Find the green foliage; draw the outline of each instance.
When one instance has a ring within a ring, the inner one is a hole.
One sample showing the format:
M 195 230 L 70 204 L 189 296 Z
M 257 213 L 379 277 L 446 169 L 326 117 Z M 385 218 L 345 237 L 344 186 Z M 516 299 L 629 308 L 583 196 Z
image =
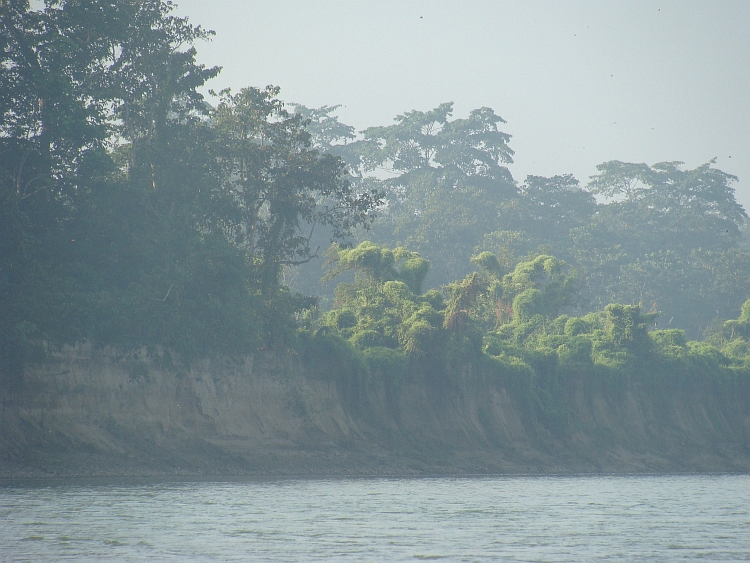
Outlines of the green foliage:
M 746 368 L 750 367 L 750 298 L 743 303 L 738 318 L 726 321 L 721 325 L 720 329 L 706 338 L 706 342 L 717 347 L 725 357 Z
M 449 378 L 470 365 L 513 380 L 545 424 L 565 427 L 564 380 L 569 377 L 649 378 L 673 383 L 678 378 L 746 373 L 750 364 L 750 300 L 706 342 L 687 342 L 715 319 L 732 317 L 750 293 L 750 255 L 741 240 L 749 218 L 734 198 L 733 177 L 707 164 L 685 171 L 677 161 L 649 165 L 609 161 L 584 189 L 572 175 L 528 176 L 520 186 L 506 169 L 513 156 L 501 119 L 490 107 L 473 110 L 466 118 L 453 119 L 451 102 L 427 111 L 404 112 L 391 126 L 367 128 L 360 139 L 334 115 L 337 106 L 286 109 L 277 86 L 219 91 L 217 108 L 206 105 L 200 91 L 220 70 L 198 64 L 195 44 L 213 34 L 174 15 L 171 2 L 125 0 L 91 5 L 70 0 L 47 2 L 37 11 L 25 0 L 8 0 L 0 11 L 0 365 L 7 386 L 44 345 L 83 341 L 126 349 L 144 347 L 184 358 L 245 355 L 261 348 L 296 351 L 319 375 L 361 390 L 376 373 L 392 383 L 404 381 L 412 371 Z M 332 310 L 320 315 L 314 300 L 293 291 L 282 282 L 297 275 L 292 268 L 313 261 L 322 245 L 356 235 L 361 239 L 355 248 L 334 244 L 328 252 L 328 278 L 349 275 L 335 290 Z M 367 175 L 384 168 L 393 174 L 387 179 Z M 667 330 L 653 330 L 658 312 Z
M 359 349 L 326 326 L 314 332 L 299 331 L 295 348 L 304 365 L 317 377 L 337 383 L 359 409 L 365 407 L 361 402 L 369 386 L 379 382 L 385 382 L 387 388 L 393 389 L 404 383 L 409 377 L 410 360 L 403 352 L 374 344 Z
M 703 364 L 707 367 L 714 366 L 728 366 L 730 363 L 729 359 L 710 343 L 692 341 L 687 343 L 688 352 L 691 358 Z
M 568 339 L 557 348 L 556 352 L 562 365 L 569 366 L 579 369 L 582 367 L 590 366 L 593 362 L 592 357 L 593 343 L 591 339 L 583 335 L 579 335 Z
M 358 321 L 356 314 L 352 311 L 348 310 L 331 310 L 326 317 L 326 325 L 334 327 L 340 330 L 349 329 L 355 327 Z
M 721 350 L 722 354 L 728 358 L 745 361 L 746 363 L 750 358 L 750 346 L 747 340 L 738 338 L 727 343 Z
M 471 258 L 471 262 L 479 267 L 485 274 L 496 278 L 500 278 L 505 274 L 504 269 L 497 257 L 493 253 L 485 251 Z
M 386 348 L 386 345 L 390 343 L 385 336 L 376 330 L 368 329 L 362 329 L 353 332 L 352 336 L 349 338 L 349 342 L 356 348 L 365 351 L 372 348 Z
M 442 336 L 442 317 L 438 309 L 443 305 L 442 295 L 433 291 L 423 296 L 418 292 L 421 281 L 430 264 L 417 254 L 401 248 L 390 250 L 365 241 L 353 249 L 344 249 L 334 245 L 329 253 L 329 262 L 335 265 L 326 276 L 331 277 L 352 269 L 357 272 L 357 280 L 353 283 L 341 283 L 336 290 L 336 300 L 337 308 L 328 313 L 324 322 L 337 330 L 359 348 L 366 349 L 371 346 L 399 348 L 409 355 L 416 357 L 425 355 Z
M 391 382 L 397 384 L 403 383 L 408 377 L 409 360 L 406 355 L 396 350 L 390 348 L 378 346 L 373 346 L 366 349 L 363 354 L 366 362 L 372 374 L 379 374 L 386 377 Z
M 736 178 L 712 167 L 713 161 L 691 170 L 682 170 L 677 162 L 660 163 L 651 166 L 613 161 L 598 166 L 599 172 L 588 186 L 591 192 L 616 199 L 600 206 L 599 213 L 590 222 L 570 231 L 575 250 L 574 263 L 589 287 L 588 294 L 593 306 L 600 307 L 611 301 L 639 303 L 660 312 L 663 322 L 686 329 L 688 336 L 696 337 L 715 317 L 729 317 L 750 292 L 750 257 L 741 245 L 741 231 L 747 223 L 747 214 L 735 200 L 732 185 Z
M 715 163 L 715 159 L 692 170 L 685 171 L 680 168 L 681 162 L 661 162 L 650 167 L 644 164 L 623 163 L 618 161 L 610 161 L 597 166 L 599 173 L 589 185 L 589 190 L 595 194 L 600 194 L 606 197 L 622 197 L 627 202 L 641 203 L 656 210 L 666 218 L 673 214 L 682 215 L 687 211 L 702 215 L 704 220 L 714 222 L 717 226 L 731 229 L 732 236 L 738 236 L 740 227 L 747 218 L 747 214 L 735 200 L 734 191 L 729 185 L 738 178 L 711 167 Z
M 157 345 L 184 341 L 191 326 L 195 343 L 233 342 L 233 338 L 211 339 L 215 323 L 225 321 L 244 330 L 239 339 L 254 341 L 254 318 L 247 294 L 236 286 L 233 267 L 221 271 L 231 250 L 216 242 L 212 175 L 206 156 L 194 150 L 206 139 L 199 120 L 204 110 L 198 88 L 219 71 L 196 64 L 193 44 L 211 34 L 171 15 L 172 4 L 154 1 L 105 3 L 92 10 L 77 2 L 47 2 L 42 10 L 32 10 L 27 1 L 4 3 L 1 14 L 2 69 L 0 151 L 0 335 L 11 340 L 6 348 L 21 350 L 43 339 L 57 343 L 88 339 L 100 344 Z M 194 292 L 213 276 L 227 280 L 212 290 L 217 300 L 205 304 L 206 296 Z M 240 297 L 232 307 L 218 302 L 232 294 Z M 186 280 L 190 270 L 204 279 Z M 209 248 L 218 254 L 208 259 Z M 249 315 L 243 322 L 234 315 Z
M 1 10 L 0 174 L 0 370 L 18 372 L 39 342 L 66 343 L 88 340 L 97 345 L 167 347 L 184 358 L 251 353 L 261 347 L 283 347 L 295 338 L 295 315 L 310 308 L 310 300 L 294 294 L 280 282 L 286 266 L 313 257 L 309 234 L 316 224 L 327 226 L 333 238 L 345 236 L 358 226 L 367 225 L 380 198 L 376 192 L 355 190 L 340 159 L 313 148 L 304 118 L 286 112 L 275 88 L 247 88 L 235 95 L 225 89 L 215 110 L 206 105 L 199 89 L 220 71 L 197 63 L 194 44 L 213 34 L 173 14 L 173 3 L 154 0 L 101 3 L 94 9 L 79 1 L 46 2 L 43 9 L 33 10 L 27 1 L 6 2 Z M 409 265 L 412 283 L 419 282 L 419 264 Z
M 449 297 L 444 314 L 444 328 L 453 331 L 461 331 L 468 325 L 475 323 L 480 313 L 480 298 L 487 290 L 487 281 L 475 272 L 462 281 L 451 284 L 445 287 Z
M 556 255 L 569 256 L 565 242 L 569 241 L 569 234 L 572 229 L 588 224 L 597 211 L 596 201 L 592 194 L 582 189 L 578 181 L 570 174 L 551 177 L 551 178 L 529 175 L 520 189 L 521 196 L 520 209 L 523 219 L 523 225 L 527 235 L 537 245 L 551 245 Z
M 687 343 L 684 330 L 670 329 L 668 330 L 658 330 L 652 331 L 649 335 L 657 351 L 662 354 L 673 356 L 683 356 L 687 351 Z
M 643 350 L 648 349 L 648 327 L 652 325 L 657 315 L 655 313 L 643 314 L 638 306 L 611 304 L 605 308 L 606 329 L 609 337 L 615 345 L 632 350 Z
M 687 171 L 677 161 L 648 165 L 613 161 L 600 164 L 598 173 L 585 188 L 570 174 L 545 177 L 530 175 L 518 186 L 503 167 L 510 155 L 498 149 L 510 140 L 496 129 L 500 121 L 491 122 L 492 110 L 474 112 L 468 120 L 451 120 L 451 104 L 444 104 L 432 110 L 405 112 L 390 126 L 369 128 L 360 141 L 349 137 L 336 149 L 345 153 L 358 181 L 375 168 L 388 168 L 394 176 L 386 180 L 367 178 L 368 185 L 380 185 L 387 197 L 382 216 L 370 232 L 358 234 L 385 246 L 408 246 L 430 261 L 433 267 L 424 279 L 425 287 L 437 288 L 472 274 L 468 258 L 475 252 L 484 281 L 501 281 L 521 262 L 530 262 L 540 255 L 553 255 L 577 271 L 576 279 L 546 293 L 541 314 L 549 319 L 565 311 L 601 311 L 608 303 L 632 303 L 660 315 L 660 323 L 686 330 L 687 337 L 696 338 L 714 319 L 731 317 L 750 292 L 750 254 L 741 239 L 748 217 L 734 197 L 734 177 L 715 168 L 713 161 Z M 512 300 L 529 286 L 499 295 L 495 288 L 494 304 L 487 293 L 476 317 L 484 326 L 512 321 Z M 573 285 L 582 289 L 579 299 L 567 299 L 575 293 Z M 484 135 L 491 141 L 472 145 Z M 483 133 L 462 134 L 472 128 Z
M 348 342 L 336 334 L 322 328 L 313 334 L 307 333 L 301 333 L 296 346 L 304 363 L 314 371 L 319 377 L 345 383 L 366 383 L 369 376 L 369 370 L 363 356 Z
M 434 354 L 433 358 L 444 359 L 445 365 L 451 372 L 458 372 L 467 365 L 476 364 L 482 357 L 483 342 L 482 333 L 474 327 L 458 332 L 450 332 L 444 352 L 440 350 L 434 350 Z
M 514 271 L 504 276 L 502 281 L 504 298 L 513 299 L 514 312 L 516 307 L 516 299 L 521 298 L 519 305 L 523 310 L 523 315 L 529 316 L 535 314 L 540 314 L 549 318 L 556 317 L 561 309 L 573 305 L 575 296 L 577 292 L 577 280 L 574 272 L 570 271 L 566 264 L 552 256 L 540 255 L 530 261 L 520 262 L 516 265 Z
M 584 318 L 568 318 L 565 315 L 564 334 L 571 336 L 575 336 L 585 334 L 590 334 L 593 328 L 593 324 Z
M 349 153 L 357 158 L 351 164 L 362 176 L 375 170 L 386 169 L 393 173 L 393 178 L 378 181 L 385 191 L 388 203 L 387 211 L 366 237 L 389 246 L 407 245 L 429 259 L 433 266 L 429 277 L 432 288 L 470 272 L 468 260 L 472 250 L 481 241 L 482 235 L 497 225 L 499 207 L 518 193 L 506 165 L 511 163 L 513 152 L 508 145 L 510 137 L 497 128 L 504 121 L 489 108 L 474 109 L 466 119 L 451 119 L 452 103 L 445 103 L 429 111 L 410 111 L 396 117 L 394 125 L 367 128 L 363 133 L 364 138 L 349 145 Z
M 544 309 L 542 303 L 542 293 L 538 290 L 533 288 L 529 288 L 518 294 L 513 300 L 513 309 L 514 317 L 518 323 L 522 323 L 527 322 L 537 315 L 541 315 Z
M 650 330 L 655 323 L 656 313 L 643 313 L 637 305 L 610 304 L 602 311 L 578 317 L 554 314 L 556 310 L 575 300 L 575 278 L 561 261 L 545 254 L 517 264 L 512 271 L 499 277 L 503 270 L 492 253 L 482 253 L 473 260 L 482 270 L 444 288 L 444 299 L 436 292 L 423 296 L 414 294 L 403 281 L 388 279 L 399 276 L 394 253 L 370 243 L 342 252 L 339 269 L 358 268 L 362 275 L 356 282 L 339 285 L 337 307 L 326 316 L 325 323 L 364 354 L 378 370 L 394 369 L 399 381 L 404 370 L 417 372 L 429 362 L 429 373 L 441 375 L 435 381 L 447 382 L 470 365 L 479 370 L 490 369 L 514 380 L 541 421 L 556 432 L 566 428 L 569 412 L 563 392 L 566 378 L 586 376 L 600 381 L 614 392 L 622 392 L 631 377 L 654 377 L 654 385 L 665 385 L 673 373 L 721 373 L 727 369 L 743 369 L 748 348 L 735 343 L 725 354 L 709 344 L 687 342 L 683 330 Z M 498 325 L 485 323 L 487 311 L 509 295 L 513 297 L 512 317 Z
M 339 156 L 343 156 L 340 151 L 348 141 L 352 140 L 356 137 L 354 128 L 338 121 L 338 117 L 333 114 L 341 105 L 323 106 L 319 108 L 310 108 L 298 103 L 290 104 L 294 109 L 294 113 L 300 115 L 307 130 L 311 137 L 311 145 L 322 153 L 329 153 Z
M 429 167 L 454 167 L 466 174 L 475 174 L 487 176 L 502 176 L 508 173 L 500 163 L 511 163 L 513 151 L 507 146 L 510 136 L 497 130 L 497 124 L 505 122 L 489 108 L 481 108 L 472 111 L 467 119 L 448 120 L 452 113 L 452 102 L 447 102 L 428 112 L 410 111 L 396 117 L 396 124 L 385 127 L 370 127 L 364 131 L 365 141 L 359 146 L 363 165 L 368 170 L 388 164 L 395 171 L 402 173 Z
M 347 271 L 353 270 L 368 283 L 374 284 L 397 280 L 404 282 L 412 293 L 422 295 L 422 283 L 430 267 L 429 262 L 421 257 L 418 253 L 409 251 L 404 248 L 397 248 L 393 250 L 378 246 L 368 241 L 364 241 L 355 248 L 351 249 L 343 248 L 335 244 L 327 252 L 328 260 L 327 264 L 334 264 L 323 279 L 331 279 Z
M 739 318 L 735 320 L 729 320 L 724 323 L 724 332 L 729 341 L 734 340 L 738 337 L 747 340 L 750 336 L 750 299 L 747 299 L 742 305 Z
M 300 114 L 290 114 L 278 98 L 279 88 L 270 86 L 264 89 L 246 88 L 233 95 L 230 89 L 221 90 L 219 104 L 212 114 L 217 134 L 217 155 L 222 168 L 224 189 L 231 194 L 239 209 L 241 228 L 237 234 L 255 263 L 261 267 L 263 286 L 277 285 L 281 266 L 306 261 L 316 252 L 310 247 L 310 234 L 318 224 L 331 227 L 334 238 L 340 239 L 350 234 L 353 228 L 369 223 L 371 209 L 380 202 L 376 192 L 356 193 L 345 177 L 344 164 L 340 159 L 329 154 L 322 154 L 311 145 L 311 137 Z

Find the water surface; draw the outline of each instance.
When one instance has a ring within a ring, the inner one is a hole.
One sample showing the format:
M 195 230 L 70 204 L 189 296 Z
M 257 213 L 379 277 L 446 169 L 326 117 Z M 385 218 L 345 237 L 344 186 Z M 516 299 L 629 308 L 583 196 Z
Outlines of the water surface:
M 700 559 L 710 561 L 750 561 L 750 476 L 607 476 L 265 480 L 210 482 L 67 482 L 7 483 L 0 487 L 0 561 L 82 560 L 159 561 L 411 561 L 427 560 L 460 561 L 672 561 Z

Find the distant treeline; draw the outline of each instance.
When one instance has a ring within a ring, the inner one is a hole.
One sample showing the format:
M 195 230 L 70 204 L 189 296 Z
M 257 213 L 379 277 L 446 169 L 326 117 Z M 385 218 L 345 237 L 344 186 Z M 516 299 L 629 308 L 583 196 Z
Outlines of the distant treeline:
M 698 338 L 739 313 L 740 306 L 750 295 L 750 256 L 747 237 L 748 215 L 736 201 L 732 184 L 738 179 L 713 167 L 713 160 L 692 170 L 684 170 L 678 161 L 650 165 L 612 161 L 599 164 L 597 173 L 584 187 L 570 174 L 551 177 L 528 176 L 522 184 L 514 180 L 505 165 L 513 161 L 508 136 L 497 129 L 502 120 L 489 108 L 474 109 L 466 119 L 452 119 L 450 102 L 427 112 L 413 111 L 397 116 L 392 126 L 366 128 L 359 137 L 332 117 L 330 107 L 317 110 L 296 109 L 312 120 L 308 127 L 321 150 L 343 157 L 358 184 L 379 189 L 386 199 L 370 231 L 357 230 L 356 243 L 368 240 L 390 248 L 403 247 L 419 253 L 432 264 L 425 281 L 427 288 L 439 288 L 476 270 L 471 258 L 487 251 L 494 254 L 503 273 L 511 272 L 518 262 L 543 254 L 556 256 L 575 270 L 580 291 L 576 300 L 568 304 L 579 313 L 601 310 L 609 303 L 639 304 L 643 310 L 659 313 L 659 326 L 684 329 L 691 338 Z M 303 267 L 291 283 L 311 294 L 321 291 L 318 264 Z M 386 169 L 388 180 L 367 176 Z M 335 145 L 331 143 L 331 131 L 338 131 Z
M 465 119 L 452 118 L 452 103 L 397 116 L 394 125 L 369 128 L 358 134 L 335 117 L 336 105 L 313 109 L 280 101 L 278 87 L 221 90 L 214 108 L 197 91 L 221 69 L 197 64 L 194 44 L 213 34 L 172 14 L 173 5 L 161 1 L 47 2 L 44 10 L 32 10 L 27 0 L 12 0 L 0 7 L 0 114 L 0 367 L 8 378 L 19 374 L 44 343 L 59 344 L 85 341 L 127 349 L 144 347 L 187 359 L 219 355 L 242 356 L 263 348 L 293 349 L 310 358 L 331 353 L 351 369 L 384 369 L 396 374 L 425 365 L 437 370 L 481 360 L 549 374 L 552 365 L 581 369 L 629 369 L 643 362 L 706 362 L 720 370 L 747 370 L 750 305 L 740 306 L 750 295 L 750 258 L 745 239 L 748 216 L 734 198 L 733 177 L 708 164 L 688 171 L 675 161 L 651 165 L 607 161 L 585 187 L 570 175 L 514 180 L 506 166 L 512 162 L 511 137 L 498 129 L 503 120 L 490 108 L 476 109 Z M 334 291 L 320 284 L 324 252 L 328 256 L 326 280 L 344 276 Z

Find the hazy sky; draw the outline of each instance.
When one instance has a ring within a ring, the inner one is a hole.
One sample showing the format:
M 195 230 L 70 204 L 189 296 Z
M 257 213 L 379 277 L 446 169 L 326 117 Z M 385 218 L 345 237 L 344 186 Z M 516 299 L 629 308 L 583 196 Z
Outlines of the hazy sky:
M 572 173 L 584 184 L 600 162 L 611 160 L 652 163 L 678 159 L 693 168 L 717 156 L 716 167 L 739 177 L 737 199 L 750 211 L 750 1 L 604 1 L 406 0 L 390 1 L 322 0 L 177 0 L 179 14 L 218 33 L 211 43 L 198 44 L 199 61 L 224 67 L 210 88 L 279 85 L 283 100 L 312 107 L 340 104 L 340 120 L 357 128 L 391 124 L 396 115 L 413 109 L 428 110 L 447 100 L 455 102 L 454 117 L 465 117 L 471 109 L 489 105 L 508 122 L 500 128 L 512 136 L 515 163 L 509 168 L 519 182 L 528 174 L 545 175 Z

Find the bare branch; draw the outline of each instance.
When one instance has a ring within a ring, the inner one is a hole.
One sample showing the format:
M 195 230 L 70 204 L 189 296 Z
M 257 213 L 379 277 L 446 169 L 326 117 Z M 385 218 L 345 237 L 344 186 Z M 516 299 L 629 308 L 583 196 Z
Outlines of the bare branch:
M 39 178 L 38 176 L 28 182 L 24 188 L 23 193 L 20 199 L 23 200 L 34 195 L 39 192 L 49 188 L 51 188 L 55 185 L 54 183 L 50 184 L 44 185 L 32 191 L 27 193 L 26 188 L 35 180 Z
M 307 259 L 301 260 L 285 260 L 280 262 L 281 265 L 301 265 L 309 262 L 315 258 L 319 258 L 318 251 L 319 253 L 320 246 L 318 246 L 314 254 L 310 255 Z

